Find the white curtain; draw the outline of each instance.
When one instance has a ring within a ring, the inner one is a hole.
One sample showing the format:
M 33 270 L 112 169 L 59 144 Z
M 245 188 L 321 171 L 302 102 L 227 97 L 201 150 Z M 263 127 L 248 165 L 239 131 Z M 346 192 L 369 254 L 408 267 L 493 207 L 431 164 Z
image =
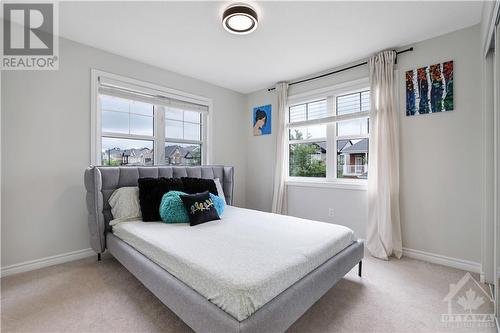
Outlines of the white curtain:
M 287 195 L 285 179 L 286 179 L 286 173 L 288 162 L 288 157 L 286 143 L 287 145 L 286 134 L 286 115 L 287 109 L 288 87 L 288 83 L 279 83 L 276 85 L 277 99 L 277 112 L 275 112 L 277 119 L 278 126 L 277 131 L 277 139 L 275 153 L 275 157 L 276 165 L 275 163 L 274 184 L 273 191 L 272 212 L 279 214 L 287 214 Z
M 402 247 L 399 202 L 399 132 L 398 121 L 399 113 L 396 101 L 397 88 L 394 69 L 396 55 L 395 51 L 384 51 L 370 58 L 368 62 L 370 75 L 371 99 L 368 187 L 368 219 L 366 247 L 373 256 L 387 260 L 389 256 L 393 255 L 400 259 L 402 253 Z

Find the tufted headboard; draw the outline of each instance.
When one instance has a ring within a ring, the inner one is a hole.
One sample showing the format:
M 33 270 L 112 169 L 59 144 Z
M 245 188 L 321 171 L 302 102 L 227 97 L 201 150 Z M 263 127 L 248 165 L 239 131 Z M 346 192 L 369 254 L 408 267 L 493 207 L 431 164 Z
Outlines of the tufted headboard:
M 103 253 L 106 247 L 105 241 L 106 239 L 105 234 L 109 230 L 109 222 L 112 218 L 110 207 L 108 201 L 113 191 L 120 187 L 133 186 L 137 186 L 139 178 L 150 177 L 156 178 L 161 177 L 169 178 L 192 177 L 210 179 L 220 178 L 227 204 L 233 204 L 234 172 L 233 167 L 221 166 L 197 166 L 189 167 L 167 166 L 138 167 L 126 166 L 121 167 L 91 166 L 85 170 L 84 179 L 85 186 L 87 191 L 86 198 L 87 207 L 89 215 L 88 220 L 92 248 L 98 253 Z

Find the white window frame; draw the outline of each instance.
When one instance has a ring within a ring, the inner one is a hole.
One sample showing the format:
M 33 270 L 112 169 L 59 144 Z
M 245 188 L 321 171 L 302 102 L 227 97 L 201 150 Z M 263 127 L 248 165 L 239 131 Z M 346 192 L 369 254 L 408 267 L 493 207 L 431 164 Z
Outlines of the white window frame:
M 95 69 L 91 69 L 91 114 L 90 165 L 102 165 L 102 156 L 101 152 L 103 136 L 108 136 L 127 139 L 153 140 L 154 158 L 154 165 L 165 165 L 165 143 L 169 138 L 169 142 L 182 143 L 192 143 L 201 144 L 202 150 L 202 165 L 207 165 L 211 163 L 212 149 L 211 145 L 212 139 L 211 130 L 211 126 L 213 110 L 213 100 L 208 98 L 165 87 L 155 84 L 107 72 Z M 181 101 L 191 103 L 202 105 L 208 107 L 208 112 L 202 113 L 201 136 L 201 140 L 197 141 L 180 139 L 172 139 L 165 136 L 165 107 L 160 105 L 155 105 L 154 120 L 154 132 L 153 137 L 140 135 L 111 133 L 102 132 L 102 127 L 101 120 L 102 114 L 99 99 L 99 77 L 108 79 L 113 81 L 120 82 L 120 85 L 135 91 L 156 95 Z
M 327 99 L 327 108 L 330 115 L 324 118 L 290 123 L 287 115 L 286 124 L 286 133 L 287 154 L 289 154 L 289 146 L 290 142 L 289 138 L 288 129 L 296 127 L 326 124 L 327 130 L 327 134 L 326 138 L 320 138 L 300 140 L 293 140 L 293 143 L 300 143 L 326 141 L 327 145 L 327 152 L 335 152 L 333 153 L 327 153 L 326 173 L 326 177 L 299 177 L 289 176 L 289 164 L 286 165 L 287 185 L 310 187 L 327 187 L 366 190 L 368 180 L 364 179 L 355 179 L 337 178 L 337 163 L 336 144 L 338 139 L 356 139 L 370 137 L 369 133 L 366 135 L 342 136 L 342 137 L 337 136 L 337 122 L 339 121 L 363 118 L 369 118 L 371 111 L 363 111 L 340 116 L 336 115 L 336 98 L 339 96 L 370 90 L 368 77 L 362 79 L 348 82 L 325 88 L 318 89 L 303 93 L 288 96 L 287 110 L 290 106 L 312 102 L 323 99 Z

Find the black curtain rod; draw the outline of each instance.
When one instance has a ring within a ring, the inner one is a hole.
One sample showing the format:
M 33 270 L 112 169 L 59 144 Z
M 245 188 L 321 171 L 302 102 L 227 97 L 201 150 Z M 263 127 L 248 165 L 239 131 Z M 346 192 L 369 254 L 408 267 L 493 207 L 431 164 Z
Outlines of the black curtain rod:
M 289 83 L 289 86 L 298 84 L 321 78 L 335 74 L 355 68 L 365 65 L 369 64 L 368 63 L 367 61 L 361 63 L 347 67 L 327 73 L 317 76 Z M 400 51 L 397 51 L 396 54 L 397 55 L 404 53 L 413 51 L 413 47 Z M 277 89 L 273 87 L 268 89 L 268 92 Z M 396 61 L 397 63 L 397 59 L 396 57 Z

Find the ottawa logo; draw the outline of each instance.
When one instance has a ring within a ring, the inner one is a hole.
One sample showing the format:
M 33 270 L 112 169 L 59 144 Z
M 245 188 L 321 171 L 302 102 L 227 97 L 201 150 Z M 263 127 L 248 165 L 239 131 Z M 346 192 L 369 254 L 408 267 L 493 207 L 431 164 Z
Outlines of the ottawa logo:
M 448 313 L 441 315 L 441 321 L 444 327 L 466 327 L 470 328 L 475 327 L 494 327 L 495 323 L 494 312 L 494 304 L 492 295 L 467 272 L 456 284 L 450 284 L 450 288 L 449 292 L 442 301 L 448 303 Z

